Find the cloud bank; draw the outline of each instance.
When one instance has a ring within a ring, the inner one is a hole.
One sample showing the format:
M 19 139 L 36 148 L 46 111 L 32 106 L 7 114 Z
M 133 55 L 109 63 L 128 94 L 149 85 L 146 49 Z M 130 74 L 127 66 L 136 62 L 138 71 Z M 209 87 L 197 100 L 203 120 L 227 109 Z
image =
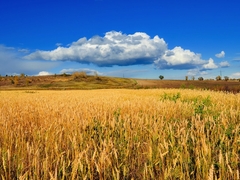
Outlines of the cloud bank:
M 200 54 L 178 47 L 173 48 L 172 50 L 168 49 L 167 43 L 163 39 L 158 36 L 155 36 L 152 38 L 147 34 L 143 32 L 137 32 L 133 34 L 124 34 L 121 32 L 111 31 L 106 33 L 103 37 L 95 36 L 89 39 L 85 37 L 81 38 L 77 41 L 72 43 L 67 47 L 60 46 L 53 50 L 49 51 L 38 50 L 26 56 L 25 55 L 25 59 L 32 60 L 39 60 L 62 61 L 73 61 L 81 63 L 87 63 L 94 64 L 101 67 L 105 67 L 117 65 L 122 66 L 136 65 L 153 64 L 160 69 L 203 69 L 208 70 L 217 68 L 217 66 L 211 58 L 208 60 L 203 60 Z
M 146 33 L 136 32 L 135 34 L 129 35 L 123 34 L 120 32 L 111 31 L 106 33 L 104 37 L 96 36 L 93 37 L 88 40 L 84 37 L 73 43 L 68 47 L 58 47 L 57 49 L 50 51 L 41 51 L 39 50 L 25 57 L 28 59 L 40 59 L 56 61 L 58 60 L 65 61 L 76 61 L 82 63 L 91 63 L 100 66 L 110 66 L 117 65 L 122 66 L 140 64 L 151 64 L 153 61 L 153 59 L 163 54 L 167 47 L 165 41 L 157 36 L 151 39 Z

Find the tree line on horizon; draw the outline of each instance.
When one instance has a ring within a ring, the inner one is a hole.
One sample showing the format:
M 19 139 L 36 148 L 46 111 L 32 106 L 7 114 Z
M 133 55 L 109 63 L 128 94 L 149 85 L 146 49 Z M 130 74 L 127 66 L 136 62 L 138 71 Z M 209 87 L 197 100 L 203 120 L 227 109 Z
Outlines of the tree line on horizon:
M 216 77 L 215 80 L 217 81 L 226 80 L 224 81 L 233 80 L 238 80 L 240 83 L 240 78 L 238 79 L 231 79 L 227 76 L 223 76 L 225 77 L 223 79 L 220 75 Z M 159 75 L 159 79 L 162 80 L 164 79 L 164 76 L 163 75 Z M 198 77 L 199 82 L 200 81 L 203 81 L 205 79 L 202 77 Z M 185 80 L 188 81 L 189 80 L 189 76 L 185 76 Z M 195 80 L 195 78 L 193 75 L 191 80 Z M 215 79 L 211 79 L 209 80 L 213 80 Z
M 218 81 L 225 80 L 225 81 L 234 80 L 238 80 L 240 83 L 240 78 L 237 79 L 233 78 L 235 79 L 231 79 L 227 76 L 224 76 L 223 78 L 219 75 L 217 76 L 216 76 L 215 80 Z M 23 73 L 22 73 L 18 75 L 7 75 L 6 73 L 5 77 L 14 77 L 14 78 L 19 77 L 25 77 L 29 76 Z M 75 78 L 75 76 L 80 74 L 82 75 L 84 73 L 85 75 L 86 76 L 87 76 L 86 72 L 79 72 L 75 72 L 72 74 Z M 165 78 L 163 75 L 159 75 L 159 79 L 162 80 Z M 199 82 L 200 81 L 203 81 L 204 79 L 203 77 L 198 77 Z M 189 80 L 189 76 L 185 76 L 185 80 L 187 81 Z M 70 75 L 71 74 L 62 73 L 64 74 L 59 74 L 65 76 Z M 195 80 L 195 76 L 193 76 L 192 75 L 191 80 Z M 4 76 L 2 76 L 0 73 L 0 81 L 3 77 L 4 78 Z M 94 75 L 99 77 L 97 73 L 94 73 L 96 74 Z M 207 80 L 214 80 L 214 79 L 205 79 Z M 58 74 L 53 75 L 55 76 Z

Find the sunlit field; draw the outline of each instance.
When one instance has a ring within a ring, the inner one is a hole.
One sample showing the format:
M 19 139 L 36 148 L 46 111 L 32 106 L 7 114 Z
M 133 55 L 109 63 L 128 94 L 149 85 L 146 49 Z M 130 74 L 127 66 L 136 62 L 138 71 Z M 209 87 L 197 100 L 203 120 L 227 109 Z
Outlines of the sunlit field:
M 137 90 L 111 89 L 109 90 L 48 91 L 0 91 L 0 179 L 200 179 L 240 179 L 240 94 L 233 94 L 221 92 L 179 89 L 157 89 Z

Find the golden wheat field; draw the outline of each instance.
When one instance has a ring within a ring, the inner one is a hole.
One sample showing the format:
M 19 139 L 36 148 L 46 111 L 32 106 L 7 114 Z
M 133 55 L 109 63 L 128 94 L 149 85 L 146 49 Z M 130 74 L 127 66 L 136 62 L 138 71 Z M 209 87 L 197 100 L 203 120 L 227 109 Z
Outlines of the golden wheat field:
M 48 91 L 0 91 L 0 171 L 1 179 L 97 179 L 225 179 L 240 179 L 240 94 L 230 94 L 219 92 L 179 89 L 130 90 L 122 89 L 109 90 Z

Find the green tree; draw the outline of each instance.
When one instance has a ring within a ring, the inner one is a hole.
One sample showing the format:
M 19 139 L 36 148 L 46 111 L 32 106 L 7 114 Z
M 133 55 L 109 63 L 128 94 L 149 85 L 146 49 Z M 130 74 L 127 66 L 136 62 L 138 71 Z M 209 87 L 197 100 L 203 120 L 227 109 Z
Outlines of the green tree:
M 229 80 L 229 77 L 228 76 L 224 76 L 224 80 L 227 81 Z
M 199 81 L 203 81 L 205 79 L 203 77 L 199 77 L 198 79 Z
M 159 77 L 160 80 L 163 80 L 164 78 L 163 74 L 162 76 L 161 74 Z

